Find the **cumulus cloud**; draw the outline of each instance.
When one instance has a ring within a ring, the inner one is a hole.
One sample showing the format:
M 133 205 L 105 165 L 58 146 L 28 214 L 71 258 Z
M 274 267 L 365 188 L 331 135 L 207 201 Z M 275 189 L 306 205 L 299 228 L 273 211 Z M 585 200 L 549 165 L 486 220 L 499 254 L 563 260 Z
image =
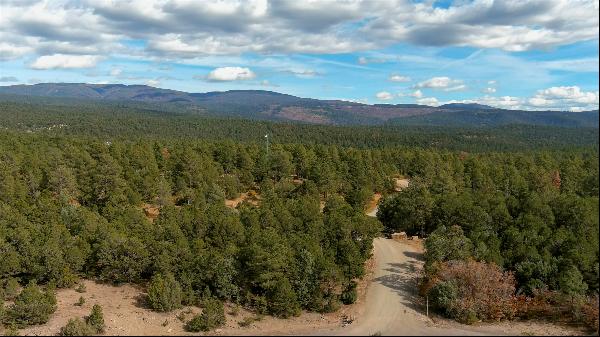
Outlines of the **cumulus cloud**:
M 159 85 L 160 83 L 160 81 L 156 79 L 150 79 L 145 82 L 146 85 L 155 87 Z
M 256 77 L 255 73 L 248 68 L 242 67 L 221 67 L 213 70 L 206 76 L 206 79 L 210 81 L 229 81 L 248 80 L 253 79 Z
M 88 68 L 95 67 L 97 62 L 99 61 L 100 57 L 92 55 L 74 55 L 56 54 L 51 55 L 46 55 L 39 57 L 32 63 L 30 65 L 31 68 L 39 70 L 63 68 L 63 69 L 82 68 Z
M 599 102 L 599 95 L 598 91 L 594 92 L 588 92 L 581 90 L 581 88 L 577 86 L 562 86 L 558 87 L 553 87 L 541 90 L 538 91 L 535 96 L 531 97 L 528 101 L 529 105 L 536 107 L 558 107 L 569 108 L 569 109 L 586 106 L 598 106 Z
M 421 90 L 415 90 L 414 92 L 409 95 L 411 96 L 418 99 L 422 98 L 424 96 Z
M 381 91 L 383 92 L 379 92 L 375 95 L 377 99 L 382 100 L 390 100 L 394 98 L 393 94 L 390 93 L 386 91 Z
M 439 106 L 440 104 L 437 98 L 433 97 L 424 97 L 416 100 L 417 103 L 423 105 L 435 106 Z
M 563 86 L 561 87 L 554 87 L 538 90 L 534 96 L 524 98 L 512 96 L 499 96 L 499 97 L 487 95 L 479 98 L 464 100 L 452 100 L 443 103 L 475 103 L 487 105 L 498 108 L 506 109 L 533 110 L 538 111 L 542 110 L 563 111 L 570 111 L 574 112 L 594 110 L 598 109 L 599 103 L 599 95 L 598 91 L 594 92 L 581 90 L 578 86 Z
M 457 80 L 446 77 L 433 77 L 433 78 L 423 81 L 415 85 L 414 88 L 426 88 L 451 92 L 452 91 L 459 91 L 464 90 L 467 88 L 461 80 Z
M 397 74 L 393 74 L 389 76 L 388 80 L 394 82 L 410 82 L 411 80 L 411 78 L 407 76 L 402 76 Z
M 545 49 L 598 38 L 598 0 L 458 1 L 445 8 L 436 6 L 434 1 L 389 0 L 385 1 L 360 0 L 331 2 L 331 0 L 298 1 L 294 0 L 228 0 L 200 3 L 184 0 L 137 0 L 118 2 L 106 0 L 74 2 L 67 0 L 51 1 L 4 1 L 0 3 L 0 59 L 17 58 L 27 54 L 43 56 L 57 54 L 88 55 L 106 55 L 115 53 L 153 58 L 193 58 L 204 55 L 226 55 L 248 53 L 339 53 L 372 50 L 400 43 L 408 43 L 430 46 L 467 46 L 479 48 L 498 48 L 510 51 Z M 548 63 L 549 68 L 568 66 L 574 69 L 590 69 L 594 60 L 568 64 Z M 385 61 L 381 59 L 362 56 L 357 62 L 364 64 Z M 123 41 L 144 40 L 144 46 L 133 46 Z

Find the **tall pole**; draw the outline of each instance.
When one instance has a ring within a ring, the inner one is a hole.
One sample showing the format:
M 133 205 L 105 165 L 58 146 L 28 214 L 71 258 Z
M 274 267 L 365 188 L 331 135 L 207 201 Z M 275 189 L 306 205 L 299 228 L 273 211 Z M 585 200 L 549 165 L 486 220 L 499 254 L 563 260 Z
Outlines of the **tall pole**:
M 269 141 L 268 134 L 265 135 L 266 141 L 266 153 L 268 159 L 269 151 Z

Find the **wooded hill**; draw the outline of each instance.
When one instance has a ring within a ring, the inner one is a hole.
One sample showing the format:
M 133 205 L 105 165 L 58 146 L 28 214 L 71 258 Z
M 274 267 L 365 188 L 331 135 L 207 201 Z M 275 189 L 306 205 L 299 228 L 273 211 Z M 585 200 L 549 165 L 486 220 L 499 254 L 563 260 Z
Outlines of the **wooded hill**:
M 141 85 L 66 83 L 41 83 L 43 84 L 6 86 L 0 87 L 0 94 L 33 97 L 52 97 L 64 100 L 71 99 L 127 102 L 150 103 L 154 106 L 158 104 L 163 106 L 162 110 L 189 111 L 224 116 L 283 121 L 296 121 L 332 125 L 379 125 L 391 121 L 398 124 L 420 125 L 493 126 L 512 124 L 581 127 L 598 127 L 598 111 L 581 112 L 504 110 L 477 104 L 449 104 L 436 107 L 412 104 L 378 104 L 372 105 L 336 100 L 322 100 L 298 97 L 270 91 L 256 90 L 234 90 L 222 92 L 190 93 Z

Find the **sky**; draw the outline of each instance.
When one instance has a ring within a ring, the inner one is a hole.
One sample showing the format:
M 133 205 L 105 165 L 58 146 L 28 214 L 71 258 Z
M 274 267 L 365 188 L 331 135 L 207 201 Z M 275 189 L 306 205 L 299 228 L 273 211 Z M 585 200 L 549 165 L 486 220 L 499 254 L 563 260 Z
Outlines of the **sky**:
M 47 82 L 68 82 L 142 84 L 190 92 L 202 92 L 247 89 L 276 91 L 303 97 L 346 100 L 374 104 L 422 104 L 435 106 L 454 102 L 477 103 L 510 109 L 579 111 L 598 109 L 599 0 L 494 1 L 490 0 L 423 1 L 409 0 L 270 0 L 241 0 L 197 1 L 190 0 L 70 1 L 0 0 L 0 85 L 31 84 Z

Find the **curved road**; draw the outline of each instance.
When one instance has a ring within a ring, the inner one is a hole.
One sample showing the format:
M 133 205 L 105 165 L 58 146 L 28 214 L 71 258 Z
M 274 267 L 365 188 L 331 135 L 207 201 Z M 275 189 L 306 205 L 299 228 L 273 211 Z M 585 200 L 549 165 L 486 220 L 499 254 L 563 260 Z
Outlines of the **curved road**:
M 388 335 L 491 335 L 503 334 L 501 330 L 491 331 L 487 329 L 479 329 L 475 327 L 452 326 L 436 327 L 432 321 L 415 308 L 416 298 L 416 278 L 422 265 L 421 256 L 413 247 L 394 240 L 377 237 L 374 241 L 374 253 L 376 265 L 372 281 L 367 290 L 364 307 L 361 314 L 356 317 L 353 323 L 345 327 L 329 332 L 334 335 L 371 335 L 375 334 Z

